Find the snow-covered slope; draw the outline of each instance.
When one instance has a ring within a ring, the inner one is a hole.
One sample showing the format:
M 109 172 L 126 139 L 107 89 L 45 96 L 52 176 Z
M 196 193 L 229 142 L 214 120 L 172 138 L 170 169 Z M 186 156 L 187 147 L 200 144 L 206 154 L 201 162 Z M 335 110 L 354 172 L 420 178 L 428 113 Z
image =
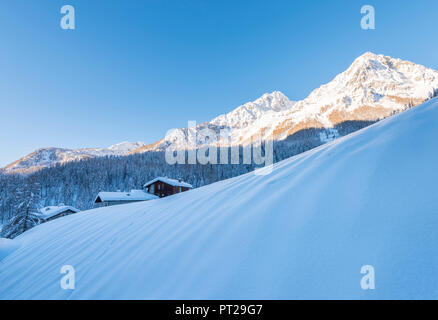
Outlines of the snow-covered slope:
M 92 148 L 76 149 L 52 148 L 41 148 L 9 165 L 4 168 L 5 172 L 10 173 L 29 173 L 45 167 L 55 166 L 54 165 L 96 157 L 109 156 L 119 156 L 126 155 L 134 150 L 146 145 L 142 142 L 123 142 L 112 146 L 108 148 Z
M 198 125 L 197 129 L 209 128 L 218 133 L 220 129 L 228 128 L 231 135 L 230 145 L 246 145 L 254 142 L 255 138 L 282 140 L 301 130 L 312 128 L 327 128 L 327 134 L 321 137 L 321 142 L 326 142 L 327 135 L 336 138 L 340 136 L 334 127 L 346 121 L 372 121 L 379 120 L 406 109 L 417 105 L 438 94 L 438 72 L 420 65 L 407 61 L 367 52 L 356 59 L 346 71 L 338 75 L 330 82 L 313 91 L 306 99 L 296 102 L 290 101 L 285 95 L 278 91 L 265 95 L 254 101 L 238 107 L 229 113 L 220 116 L 209 122 Z M 142 152 L 150 150 L 164 150 L 170 143 L 177 148 L 186 148 L 185 141 L 188 134 L 188 128 L 174 130 L 158 143 L 140 148 L 133 152 Z
M 282 93 L 278 91 L 269 94 L 267 93 L 258 99 L 252 102 L 250 102 L 238 107 L 229 113 L 217 117 L 210 122 L 213 125 L 221 127 L 242 128 L 248 127 L 261 118 L 267 115 L 271 115 L 291 109 L 295 103 L 291 101 Z
M 141 203 L 92 210 L 65 217 L 36 227 L 16 238 L 22 245 L 0 262 L 0 298 L 63 299 L 104 298 L 158 298 L 251 299 L 334 298 L 349 299 L 438 298 L 438 213 L 437 169 L 438 99 L 429 102 L 312 150 L 276 164 L 272 173 L 265 176 L 248 174 L 169 197 Z M 67 291 L 60 288 L 60 270 L 63 265 L 73 265 L 76 276 L 76 289 Z M 360 271 L 363 265 L 373 265 L 375 272 L 375 290 L 362 290 L 360 284 L 363 275 Z
M 19 247 L 19 241 L 9 239 L 5 238 L 0 238 L 0 265 L 3 258 L 4 258 L 9 255 L 15 250 Z
M 139 148 L 145 145 L 145 143 L 143 142 L 126 142 L 126 141 L 111 146 L 107 149 L 117 154 L 124 155 L 129 153 L 134 150 Z

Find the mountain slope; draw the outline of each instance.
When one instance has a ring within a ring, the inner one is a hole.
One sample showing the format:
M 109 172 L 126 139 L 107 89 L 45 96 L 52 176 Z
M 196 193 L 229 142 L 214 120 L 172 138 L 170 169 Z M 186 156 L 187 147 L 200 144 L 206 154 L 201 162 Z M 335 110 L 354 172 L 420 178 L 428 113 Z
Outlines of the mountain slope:
M 76 149 L 54 148 L 41 148 L 26 156 L 10 164 L 4 168 L 5 172 L 10 173 L 30 173 L 39 169 L 69 162 L 87 159 L 95 157 L 110 156 L 119 156 L 126 155 L 134 150 L 146 145 L 142 142 L 124 142 L 111 146 L 108 148 L 92 148 Z
M 265 176 L 248 174 L 166 198 L 146 202 L 87 211 L 38 226 L 17 238 L 21 246 L 3 259 L 0 265 L 0 299 L 14 299 L 154 298 L 253 299 L 286 299 L 301 298 L 324 299 L 438 299 L 438 255 L 437 212 L 438 150 L 436 146 L 438 111 L 438 98 L 426 103 L 352 134 L 276 164 L 272 173 Z M 63 291 L 58 284 L 62 276 L 59 271 L 63 265 L 72 265 L 76 272 L 76 290 Z M 360 286 L 362 265 L 373 265 L 376 277 L 376 290 L 364 291 Z
M 327 134 L 322 137 L 321 141 L 325 142 L 326 135 L 331 135 L 335 138 L 339 136 L 334 127 L 346 121 L 376 121 L 419 104 L 438 94 L 438 72 L 420 65 L 382 55 L 378 55 L 368 52 L 356 59 L 350 67 L 344 72 L 335 77 L 332 81 L 314 90 L 306 99 L 296 102 L 290 101 L 285 95 L 278 91 L 264 95 L 260 98 L 237 108 L 229 113 L 218 117 L 209 122 L 198 125 L 197 129 L 209 128 L 218 133 L 220 129 L 228 128 L 231 134 L 230 145 L 246 145 L 251 143 L 255 137 L 260 137 L 265 140 L 271 138 L 275 140 L 283 140 L 300 131 L 313 128 L 327 128 Z M 186 148 L 184 141 L 188 135 L 188 128 L 182 128 L 173 131 L 161 141 L 153 145 L 140 148 L 133 153 L 151 150 L 163 150 L 170 144 L 179 148 Z

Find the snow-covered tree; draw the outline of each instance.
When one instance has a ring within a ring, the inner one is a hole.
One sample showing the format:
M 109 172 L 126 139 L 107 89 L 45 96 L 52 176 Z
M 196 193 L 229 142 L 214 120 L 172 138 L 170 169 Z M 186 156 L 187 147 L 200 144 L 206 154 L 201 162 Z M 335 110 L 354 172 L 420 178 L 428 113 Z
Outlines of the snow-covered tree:
M 42 221 L 38 215 L 40 207 L 41 191 L 40 183 L 36 181 L 35 177 L 31 177 L 25 184 L 18 186 L 13 195 L 16 205 L 15 215 L 3 226 L 1 237 L 13 238 L 41 223 Z
M 23 230 L 28 230 L 42 223 L 42 219 L 38 216 L 32 213 L 28 213 L 24 215 L 22 214 L 13 217 L 2 229 L 1 233 L 1 237 L 13 239 L 24 232 Z

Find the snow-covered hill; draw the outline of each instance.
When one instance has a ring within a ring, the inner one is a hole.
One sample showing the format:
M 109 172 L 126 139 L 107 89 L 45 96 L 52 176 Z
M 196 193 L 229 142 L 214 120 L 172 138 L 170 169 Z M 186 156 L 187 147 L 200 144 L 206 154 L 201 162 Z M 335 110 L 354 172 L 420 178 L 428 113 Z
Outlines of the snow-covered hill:
M 265 176 L 248 174 L 169 197 L 145 202 L 92 210 L 65 217 L 36 227 L 18 237 L 19 247 L 0 262 L 0 299 L 82 299 L 86 298 L 181 299 L 291 299 L 295 298 L 378 299 L 438 299 L 438 213 L 437 169 L 438 99 L 434 99 L 422 105 L 309 151 L 275 164 L 273 172 Z M 62 290 L 60 286 L 60 270 L 66 264 L 75 268 L 76 281 L 74 290 Z M 375 271 L 375 290 L 362 290 L 360 285 L 363 265 L 372 265 Z
M 81 160 L 95 157 L 110 156 L 119 156 L 126 155 L 135 150 L 145 145 L 143 142 L 124 142 L 111 146 L 108 148 L 93 148 L 75 149 L 53 148 L 41 148 L 26 156 L 10 164 L 4 168 L 5 172 L 10 173 L 30 173 L 39 169 L 52 166 L 59 164 L 64 164 L 68 162 Z

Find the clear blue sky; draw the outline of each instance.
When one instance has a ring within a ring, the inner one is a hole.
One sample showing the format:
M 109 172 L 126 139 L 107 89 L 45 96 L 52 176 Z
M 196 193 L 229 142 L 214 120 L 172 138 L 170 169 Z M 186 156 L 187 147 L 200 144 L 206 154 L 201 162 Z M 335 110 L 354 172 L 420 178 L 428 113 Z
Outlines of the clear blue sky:
M 279 90 L 295 100 L 304 98 L 315 88 L 327 82 L 350 65 L 354 58 L 367 51 L 403 58 L 438 69 L 438 0 L 379 0 L 284 1 L 148 0 L 111 1 L 97 0 L 2 0 L 0 4 L 0 167 L 38 148 L 53 146 L 69 148 L 107 146 L 122 141 L 143 141 L 149 143 L 161 139 L 168 129 L 186 126 L 188 120 L 206 121 L 243 103 L 256 99 L 264 93 Z M 376 31 L 365 31 L 360 28 L 360 8 L 366 4 L 374 5 L 376 12 Z M 59 25 L 61 17 L 60 8 L 68 3 L 76 8 L 76 30 L 62 30 Z

